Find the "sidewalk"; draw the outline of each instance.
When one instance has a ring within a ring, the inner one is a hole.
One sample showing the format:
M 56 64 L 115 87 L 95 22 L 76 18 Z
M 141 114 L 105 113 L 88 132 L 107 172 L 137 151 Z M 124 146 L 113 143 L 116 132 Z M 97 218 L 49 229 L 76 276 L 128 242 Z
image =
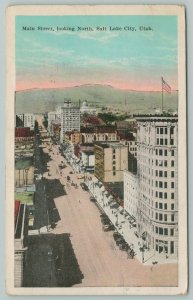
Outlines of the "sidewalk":
M 144 249 L 144 252 L 140 251 L 140 248 L 142 248 L 142 239 L 136 236 L 135 231 L 136 233 L 136 227 L 132 227 L 132 226 L 127 217 L 125 217 L 125 210 L 120 206 L 116 209 L 109 207 L 114 198 L 107 197 L 108 193 L 102 183 L 92 174 L 92 180 L 88 180 L 85 182 L 99 205 L 108 217 L 118 232 L 123 236 L 125 240 L 128 244 L 133 249 L 136 254 L 136 258 L 142 263 L 146 265 L 160 264 L 171 263 L 176 263 L 175 259 L 168 258 L 163 254 L 157 254 L 154 250 L 150 250 Z M 124 211 L 121 215 L 120 211 Z

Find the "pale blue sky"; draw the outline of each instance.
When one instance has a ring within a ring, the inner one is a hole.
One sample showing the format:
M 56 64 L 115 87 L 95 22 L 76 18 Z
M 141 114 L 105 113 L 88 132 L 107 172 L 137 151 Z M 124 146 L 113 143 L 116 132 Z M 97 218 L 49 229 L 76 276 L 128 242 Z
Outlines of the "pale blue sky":
M 93 83 L 110 84 L 117 87 L 132 89 L 156 89 L 160 84 L 160 77 L 164 76 L 173 88 L 177 88 L 177 16 L 48 16 L 18 16 L 16 19 L 16 55 L 17 85 L 18 89 L 32 87 L 53 87 L 70 86 L 80 84 Z M 94 30 L 93 32 L 80 31 L 70 31 L 56 32 L 56 26 L 66 27 L 91 26 Z M 110 26 L 118 26 L 124 28 L 124 26 L 131 26 L 135 27 L 136 31 L 109 31 Z M 41 31 L 37 30 L 38 26 L 48 27 L 52 26 L 54 31 Z M 138 26 L 151 26 L 154 31 L 140 31 Z M 31 26 L 36 28 L 35 32 L 22 30 L 22 26 Z M 96 31 L 96 26 L 107 27 L 107 31 L 100 32 Z

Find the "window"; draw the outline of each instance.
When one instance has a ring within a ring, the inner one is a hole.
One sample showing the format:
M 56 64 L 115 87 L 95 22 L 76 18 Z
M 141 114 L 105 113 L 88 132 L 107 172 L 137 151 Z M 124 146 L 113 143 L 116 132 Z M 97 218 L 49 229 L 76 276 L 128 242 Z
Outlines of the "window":
M 159 188 L 162 188 L 163 186 L 163 182 L 159 181 Z
M 174 145 L 174 139 L 170 139 L 170 145 Z
M 164 177 L 167 177 L 167 171 L 164 171 Z
M 158 192 L 156 190 L 156 197 L 158 197 Z
M 174 150 L 171 150 L 171 156 L 174 156 Z
M 115 153 L 115 149 L 113 149 L 113 155 Z
M 163 134 L 163 128 L 160 128 L 160 134 Z
M 158 170 L 156 170 L 156 176 L 158 176 Z
M 174 199 L 174 193 L 171 193 L 171 199 Z
M 113 159 L 115 159 L 115 155 L 113 155 Z
M 159 203 L 159 209 L 163 209 L 163 204 L 161 203 Z
M 155 203 L 156 208 L 158 208 L 158 202 Z
M 116 174 L 115 170 L 113 173 L 113 176 L 117 175 Z
M 171 210 L 174 210 L 174 204 L 171 204 Z
M 167 160 L 164 161 L 164 166 L 167 167 Z
M 174 175 L 174 171 L 171 171 L 171 176 L 173 179 Z
M 170 230 L 170 235 L 173 236 L 174 236 L 174 229 L 172 227 Z
M 173 254 L 174 252 L 174 241 L 171 241 L 170 244 L 170 253 Z
M 158 219 L 158 214 L 157 212 L 155 216 L 156 220 Z
M 171 167 L 174 167 L 174 160 L 172 160 L 171 163 Z
M 164 216 L 164 220 L 166 223 L 167 219 L 167 214 L 165 214 Z
M 156 160 L 156 166 L 158 166 L 158 160 Z
M 171 217 L 171 221 L 174 222 L 174 214 L 172 214 Z
M 161 157 L 163 152 L 162 149 L 159 149 L 159 154 Z
M 163 235 L 163 228 L 159 228 L 159 234 L 162 235 Z
M 166 157 L 167 155 L 167 150 L 164 150 L 164 153 Z
M 113 165 L 117 164 L 116 163 L 116 161 L 113 161 Z
M 159 134 L 159 127 L 157 127 L 157 134 Z
M 163 145 L 163 139 L 161 137 L 160 141 L 160 145 Z
M 167 188 L 167 182 L 164 182 L 164 188 Z
M 159 221 L 162 221 L 163 219 L 163 215 L 161 214 L 159 214 Z
M 157 137 L 157 145 L 159 145 L 159 139 Z
M 116 170 L 116 168 L 117 167 L 113 166 L 113 170 Z
M 156 181 L 156 187 L 158 187 L 158 181 Z
M 164 228 L 164 235 L 168 235 L 168 228 Z
M 174 134 L 174 127 L 171 127 L 170 130 L 170 134 Z
M 166 138 L 165 141 L 165 145 L 167 145 L 168 140 Z
M 165 134 L 167 134 L 167 128 L 165 128 Z
M 167 193 L 164 193 L 164 199 L 167 199 Z
M 164 204 L 164 209 L 167 210 L 167 203 Z
M 159 171 L 159 177 L 163 177 L 163 171 Z
M 171 188 L 174 188 L 174 182 L 171 182 Z

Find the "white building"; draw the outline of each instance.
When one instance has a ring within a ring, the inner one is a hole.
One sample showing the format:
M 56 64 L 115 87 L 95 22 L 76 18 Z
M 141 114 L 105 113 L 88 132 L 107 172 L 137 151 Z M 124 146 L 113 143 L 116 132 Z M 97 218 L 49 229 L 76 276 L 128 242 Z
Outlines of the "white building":
M 139 116 L 137 119 L 138 126 L 137 137 L 137 182 L 138 190 L 137 213 L 137 227 L 138 235 L 144 239 L 144 245 L 158 252 L 168 256 L 177 257 L 178 253 L 178 146 L 178 117 L 174 116 Z M 131 196 L 127 190 L 126 186 L 130 185 L 135 187 L 135 183 L 131 175 L 125 176 L 125 195 L 126 207 L 130 206 L 136 195 Z
M 30 127 L 30 129 L 32 129 L 33 131 L 35 123 L 35 118 L 34 114 L 28 113 L 24 113 L 26 114 L 17 114 L 17 116 L 23 123 L 23 127 Z
M 136 219 L 137 217 L 138 197 L 138 179 L 137 175 L 133 173 L 128 171 L 124 171 L 124 209 L 132 216 Z
M 60 137 L 60 141 L 63 142 L 64 138 L 64 133 L 66 132 L 70 132 L 74 130 L 80 131 L 80 109 L 81 108 L 72 106 L 71 100 L 70 99 L 66 99 L 64 102 L 64 104 L 61 108 L 61 128 Z
M 55 122 L 60 123 L 61 121 L 61 113 L 60 109 L 56 109 L 58 110 L 52 112 L 48 112 L 48 129 L 51 134 L 53 134 L 52 129 L 52 123 Z
M 80 113 L 81 115 L 85 114 L 96 115 L 96 109 L 92 108 L 88 106 L 88 101 L 86 100 L 85 99 L 81 105 L 80 109 Z
M 83 151 L 82 150 L 80 159 L 82 163 L 82 167 L 83 166 L 85 171 L 88 172 L 94 173 L 95 159 L 94 151 Z

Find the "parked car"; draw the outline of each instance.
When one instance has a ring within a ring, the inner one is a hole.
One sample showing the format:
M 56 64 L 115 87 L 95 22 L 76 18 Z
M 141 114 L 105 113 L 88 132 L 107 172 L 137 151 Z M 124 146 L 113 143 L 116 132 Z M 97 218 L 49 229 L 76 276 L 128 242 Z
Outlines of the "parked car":
M 124 238 L 122 237 L 120 237 L 120 238 L 116 240 L 116 245 L 119 246 L 120 244 L 124 244 L 125 242 Z
M 103 231 L 111 231 L 115 229 L 113 225 L 103 225 Z
M 129 247 L 127 243 L 126 242 L 124 243 L 119 244 L 119 249 L 123 251 L 128 251 L 129 249 Z
M 96 200 L 94 196 L 90 196 L 90 201 L 95 202 Z
M 111 225 L 111 223 L 109 219 L 101 219 L 101 222 L 105 225 Z
M 84 182 L 79 185 L 81 186 L 83 190 L 88 191 L 88 187 L 87 186 Z
M 117 232 L 114 232 L 113 235 L 115 241 L 121 238 L 122 238 L 121 234 Z

